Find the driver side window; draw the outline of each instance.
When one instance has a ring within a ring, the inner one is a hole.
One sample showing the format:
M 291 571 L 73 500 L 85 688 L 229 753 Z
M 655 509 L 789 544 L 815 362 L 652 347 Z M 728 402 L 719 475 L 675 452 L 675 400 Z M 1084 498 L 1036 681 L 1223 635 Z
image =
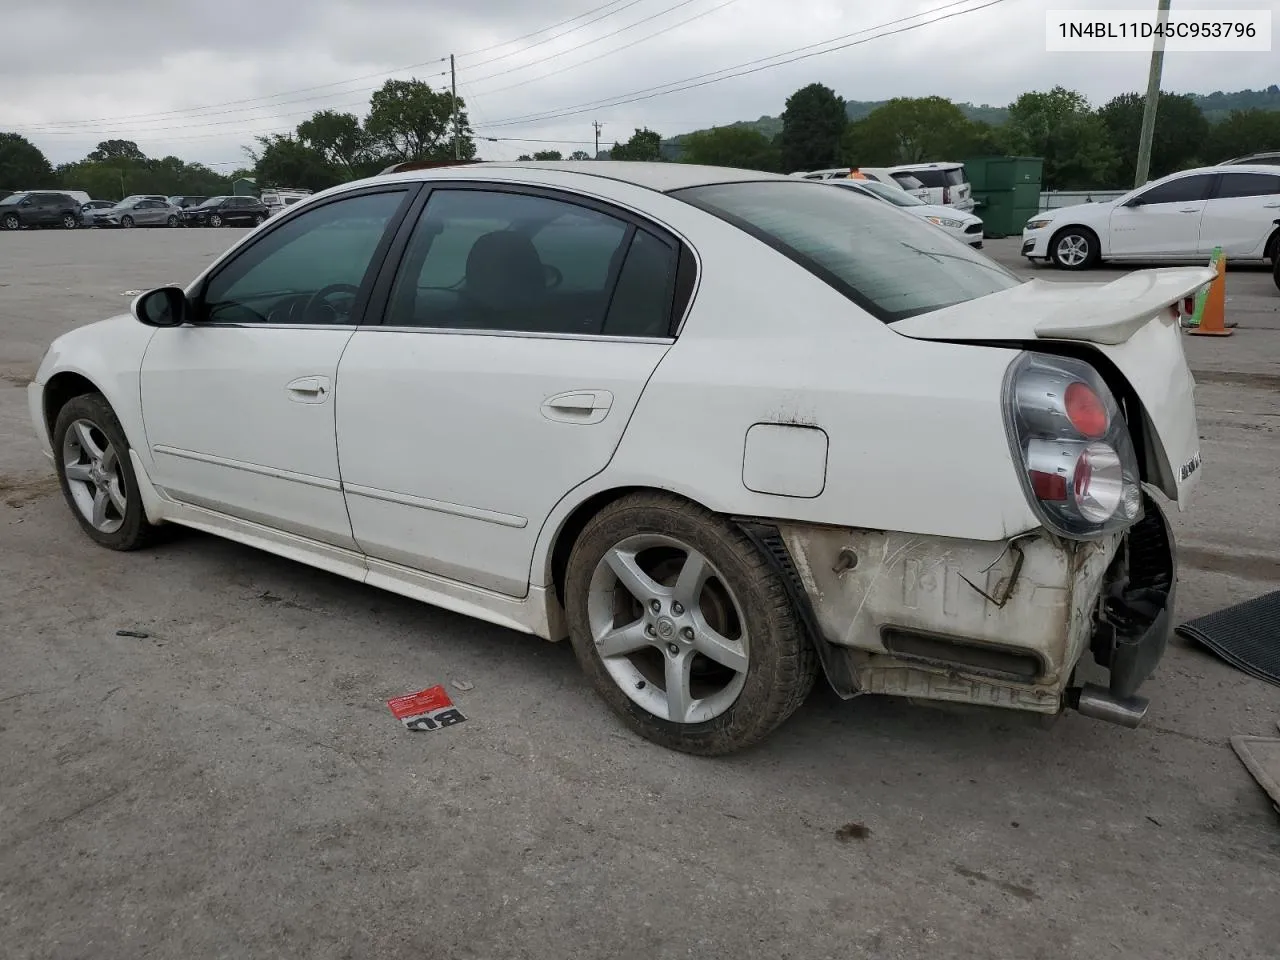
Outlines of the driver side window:
M 373 255 L 407 194 L 401 189 L 352 197 L 325 204 L 283 224 L 249 246 L 211 277 L 204 288 L 199 312 L 200 322 L 209 324 L 344 323 L 353 322 L 348 315 L 356 294 L 371 271 Z

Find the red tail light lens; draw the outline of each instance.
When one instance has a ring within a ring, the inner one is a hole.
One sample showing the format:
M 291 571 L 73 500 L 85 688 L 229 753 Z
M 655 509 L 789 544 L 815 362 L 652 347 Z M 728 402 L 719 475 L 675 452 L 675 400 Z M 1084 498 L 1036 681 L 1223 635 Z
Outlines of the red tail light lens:
M 951 188 L 948 186 L 943 186 L 943 204 L 947 205 L 951 203 Z
M 1083 382 L 1076 381 L 1068 385 L 1064 394 L 1065 412 L 1072 426 L 1083 436 L 1090 439 L 1098 439 L 1105 435 L 1109 426 L 1109 417 L 1106 407 L 1096 392 Z
M 1072 539 L 1089 539 L 1127 527 L 1140 518 L 1142 497 L 1136 456 L 1126 422 L 1114 397 L 1096 370 L 1082 360 L 1025 352 L 1010 368 L 1005 384 L 1006 426 L 1028 499 L 1048 529 Z

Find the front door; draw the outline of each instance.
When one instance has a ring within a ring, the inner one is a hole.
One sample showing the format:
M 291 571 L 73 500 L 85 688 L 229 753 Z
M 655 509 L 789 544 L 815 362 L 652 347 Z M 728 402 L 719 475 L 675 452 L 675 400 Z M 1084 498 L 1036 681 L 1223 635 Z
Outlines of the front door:
M 1142 258 L 1191 258 L 1197 255 L 1201 218 L 1205 208 L 1207 194 L 1217 174 L 1194 174 L 1169 180 L 1152 187 L 1113 211 L 1110 220 L 1110 247 L 1107 256 Z
M 338 360 L 358 323 L 385 241 L 409 192 L 407 186 L 340 197 L 253 239 L 212 271 L 194 298 L 195 323 L 156 331 L 146 352 L 141 371 L 141 396 L 148 445 L 154 462 L 154 482 L 175 499 L 340 546 L 354 547 L 342 493 L 336 448 L 334 416 Z
M 384 326 L 366 326 L 355 333 L 339 365 L 338 445 L 347 504 L 356 540 L 369 556 L 517 597 L 527 594 L 533 548 L 545 519 L 564 495 L 608 465 L 644 386 L 669 346 L 678 245 L 673 238 L 625 213 L 556 195 L 493 186 L 482 189 L 435 188 L 410 239 L 385 309 Z

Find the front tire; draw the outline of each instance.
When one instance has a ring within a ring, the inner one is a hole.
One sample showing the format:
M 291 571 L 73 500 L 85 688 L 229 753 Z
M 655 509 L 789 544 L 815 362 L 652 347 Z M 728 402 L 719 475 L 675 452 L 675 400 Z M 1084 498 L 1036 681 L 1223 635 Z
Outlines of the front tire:
M 209 226 L 215 228 L 223 226 L 223 218 L 217 214 L 213 214 L 209 216 L 208 221 Z
M 1073 270 L 1082 270 L 1094 267 L 1100 259 L 1100 244 L 1097 236 L 1090 229 L 1079 227 L 1067 227 L 1055 234 L 1049 245 L 1050 260 L 1060 269 Z
M 122 228 L 133 228 L 135 225 L 135 220 L 130 216 L 126 215 L 121 218 L 120 224 Z
M 14 231 L 19 229 L 21 225 L 19 217 L 15 214 L 7 214 L 3 220 L 3 225 L 6 230 Z
M 171 215 L 167 217 L 166 223 L 168 227 L 173 228 L 177 227 L 179 222 L 177 215 Z
M 589 522 L 573 547 L 565 578 L 566 611 L 574 653 L 595 690 L 632 730 L 661 746 L 703 756 L 728 754 L 760 741 L 783 723 L 802 703 L 814 684 L 818 668 L 816 653 L 803 631 L 780 576 L 738 528 L 711 512 L 668 494 L 635 494 L 611 503 Z
M 151 538 L 156 528 L 147 521 L 136 476 L 129 455 L 129 443 L 115 414 L 103 395 L 94 393 L 75 397 L 62 407 L 57 416 L 52 437 L 56 468 L 64 497 L 84 532 L 98 544 L 114 550 L 127 551 L 144 546 Z

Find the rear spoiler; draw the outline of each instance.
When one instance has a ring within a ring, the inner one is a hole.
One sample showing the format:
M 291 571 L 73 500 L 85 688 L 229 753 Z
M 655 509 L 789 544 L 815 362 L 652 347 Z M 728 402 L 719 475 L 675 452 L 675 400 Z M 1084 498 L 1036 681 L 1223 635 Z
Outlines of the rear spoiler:
M 385 175 L 409 171 L 468 165 L 484 162 L 473 158 L 473 160 L 424 160 L 404 161 L 393 164 L 382 170 L 378 175 Z
M 1217 271 L 1209 267 L 1139 269 L 1108 284 L 1090 289 L 1073 302 L 1056 309 L 1034 327 L 1036 337 L 1044 339 L 1065 339 L 1111 345 L 1124 343 L 1162 309 L 1197 294 L 1215 279 Z

